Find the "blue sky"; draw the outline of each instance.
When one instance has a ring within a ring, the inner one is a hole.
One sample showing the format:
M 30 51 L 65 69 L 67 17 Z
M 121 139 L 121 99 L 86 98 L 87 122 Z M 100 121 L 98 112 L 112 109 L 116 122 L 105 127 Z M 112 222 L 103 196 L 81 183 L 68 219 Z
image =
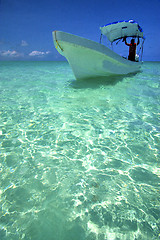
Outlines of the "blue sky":
M 143 29 L 146 39 L 144 47 L 143 61 L 160 61 L 160 46 L 159 42 L 160 36 L 160 0 L 120 0 L 56 0 L 0 0 L 0 60 L 64 60 L 64 58 L 58 53 L 54 47 L 52 37 L 52 30 L 60 30 L 74 34 L 99 42 L 100 35 L 100 31 L 99 27 L 111 22 L 122 20 L 127 20 L 132 19 L 136 20 Z

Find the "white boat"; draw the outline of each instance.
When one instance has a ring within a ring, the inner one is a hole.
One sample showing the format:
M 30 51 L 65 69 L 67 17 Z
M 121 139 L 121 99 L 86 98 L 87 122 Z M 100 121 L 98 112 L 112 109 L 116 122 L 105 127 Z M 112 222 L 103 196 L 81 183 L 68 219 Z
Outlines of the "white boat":
M 59 53 L 65 57 L 68 61 L 72 69 L 76 79 L 82 79 L 102 77 L 113 75 L 120 75 L 138 72 L 140 69 L 142 62 L 134 62 L 124 58 L 105 46 L 100 43 L 80 37 L 75 35 L 60 31 L 53 31 L 53 36 L 54 44 Z M 113 23 L 100 28 L 103 35 L 106 35 L 111 43 L 119 39 L 123 39 L 125 37 L 138 37 L 143 38 L 143 31 L 135 21 L 131 20 L 129 21 L 125 21 Z

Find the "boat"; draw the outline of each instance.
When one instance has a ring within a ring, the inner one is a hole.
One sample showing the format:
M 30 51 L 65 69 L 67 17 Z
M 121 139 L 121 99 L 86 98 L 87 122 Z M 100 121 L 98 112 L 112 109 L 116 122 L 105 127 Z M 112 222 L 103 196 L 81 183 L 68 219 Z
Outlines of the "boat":
M 120 40 L 124 41 L 124 38 L 130 37 L 143 39 L 141 42 L 141 50 L 143 49 L 144 38 L 142 29 L 137 22 L 133 20 L 125 21 L 114 22 L 106 25 L 100 28 L 101 31 L 100 43 L 81 37 L 68 33 L 60 31 L 53 31 L 53 38 L 54 44 L 58 52 L 67 59 L 72 69 L 76 79 L 83 79 L 94 78 L 105 77 L 113 75 L 122 75 L 131 73 L 135 73 L 139 71 L 141 67 L 142 61 L 131 61 L 121 56 L 106 46 L 101 43 L 101 40 L 103 36 L 107 37 L 111 44 Z

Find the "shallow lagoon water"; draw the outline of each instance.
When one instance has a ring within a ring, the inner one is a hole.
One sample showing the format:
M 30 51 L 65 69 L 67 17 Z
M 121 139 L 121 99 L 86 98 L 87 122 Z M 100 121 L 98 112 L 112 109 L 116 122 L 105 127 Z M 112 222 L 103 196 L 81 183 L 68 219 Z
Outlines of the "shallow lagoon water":
M 67 62 L 0 62 L 0 201 L 1 205 L 0 214 L 0 240 L 45 240 L 133 240 L 160 239 L 160 233 L 160 151 L 160 62 L 145 62 L 142 67 L 142 72 L 121 78 L 92 81 L 76 81 L 70 67 Z

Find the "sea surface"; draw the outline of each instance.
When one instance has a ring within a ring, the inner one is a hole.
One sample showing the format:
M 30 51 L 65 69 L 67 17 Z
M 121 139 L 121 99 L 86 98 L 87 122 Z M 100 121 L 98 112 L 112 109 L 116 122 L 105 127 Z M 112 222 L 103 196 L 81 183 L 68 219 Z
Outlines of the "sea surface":
M 0 62 L 0 240 L 155 240 L 160 239 L 160 62 L 143 62 L 142 71 L 134 75 L 115 78 L 110 77 L 105 80 L 76 81 L 68 62 Z

